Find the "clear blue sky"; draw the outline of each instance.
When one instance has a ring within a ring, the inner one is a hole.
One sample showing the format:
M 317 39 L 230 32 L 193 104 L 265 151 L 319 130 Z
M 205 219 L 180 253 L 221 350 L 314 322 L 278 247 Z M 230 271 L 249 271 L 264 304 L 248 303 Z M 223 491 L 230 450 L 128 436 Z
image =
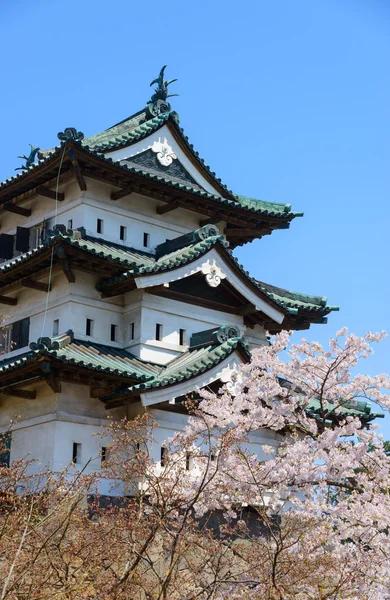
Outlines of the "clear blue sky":
M 344 324 L 356 333 L 390 328 L 389 308 L 390 140 L 390 3 L 386 0 L 288 0 L 232 2 L 228 0 L 148 2 L 86 0 L 54 2 L 47 0 L 2 0 L 0 8 L 0 47 L 2 58 L 2 107 L 0 180 L 10 177 L 20 162 L 16 155 L 27 153 L 29 143 L 45 148 L 56 144 L 56 133 L 71 125 L 90 136 L 140 110 L 151 95 L 149 84 L 163 64 L 168 64 L 167 76 L 179 78 L 173 89 L 181 95 L 171 100 L 193 145 L 234 192 L 272 201 L 291 203 L 294 210 L 305 212 L 304 218 L 294 220 L 290 230 L 277 232 L 236 252 L 241 261 L 254 277 L 294 290 L 326 296 L 342 310 L 329 316 L 328 326 L 314 326 L 305 336 L 323 342 Z M 368 373 L 390 371 L 390 340 L 385 341 L 364 367 Z M 383 433 L 390 439 L 390 419 L 386 420 Z

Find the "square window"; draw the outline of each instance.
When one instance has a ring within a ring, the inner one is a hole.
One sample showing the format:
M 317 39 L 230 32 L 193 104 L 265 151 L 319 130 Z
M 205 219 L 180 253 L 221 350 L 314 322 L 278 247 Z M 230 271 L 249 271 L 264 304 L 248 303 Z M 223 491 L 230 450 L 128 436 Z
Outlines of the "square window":
M 111 341 L 116 341 L 117 339 L 117 325 L 113 324 L 111 324 Z
M 163 325 L 158 323 L 156 323 L 156 335 L 155 339 L 158 341 L 161 341 L 163 336 Z
M 127 227 L 121 225 L 120 228 L 120 240 L 125 241 L 126 241 L 127 237 Z
M 59 319 L 55 319 L 53 322 L 53 336 L 58 336 L 59 334 Z
M 94 321 L 91 319 L 87 318 L 86 321 L 86 335 L 89 336 L 93 336 L 93 329 Z
M 179 345 L 186 345 L 186 330 L 184 329 L 180 329 L 179 332 Z
M 143 246 L 145 247 L 149 247 L 150 238 L 150 234 L 145 232 L 144 231 L 143 238 Z
M 97 221 L 97 233 L 102 234 L 103 234 L 103 228 L 104 222 L 103 220 L 98 218 Z
M 81 443 L 73 443 L 72 462 L 75 464 L 80 464 L 81 462 Z
M 133 321 L 129 326 L 129 334 L 130 340 L 134 340 L 135 336 L 135 324 Z

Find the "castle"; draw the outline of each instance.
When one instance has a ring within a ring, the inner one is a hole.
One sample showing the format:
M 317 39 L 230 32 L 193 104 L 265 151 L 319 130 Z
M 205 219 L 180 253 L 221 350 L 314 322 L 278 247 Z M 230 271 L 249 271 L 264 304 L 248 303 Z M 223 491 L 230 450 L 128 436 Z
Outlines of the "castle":
M 268 343 L 266 332 L 307 329 L 313 323 L 325 323 L 327 315 L 338 308 L 328 305 L 326 298 L 288 291 L 250 277 L 233 255 L 235 247 L 288 227 L 300 215 L 288 205 L 247 198 L 230 191 L 202 160 L 185 135 L 168 100 L 170 82 L 164 81 L 164 67 L 160 72 L 152 98 L 141 111 L 89 139 L 72 127 L 58 134 L 60 145 L 45 152 L 33 147 L 20 173 L 0 184 L 1 235 L 0 242 L 0 301 L 5 319 L 0 367 L 0 431 L 5 432 L 13 415 L 19 415 L 10 444 L 10 460 L 29 454 L 56 470 L 72 461 L 77 466 L 100 452 L 103 461 L 102 439 L 92 436 L 111 415 L 115 420 L 151 409 L 160 426 L 154 457 L 159 460 L 159 443 L 185 424 L 187 418 L 182 399 L 195 390 L 209 386 L 213 389 L 228 381 L 235 366 L 250 359 L 250 349 Z M 276 434 L 261 431 L 255 443 L 270 443 Z M 364 409 L 361 415 L 370 421 L 370 409 Z

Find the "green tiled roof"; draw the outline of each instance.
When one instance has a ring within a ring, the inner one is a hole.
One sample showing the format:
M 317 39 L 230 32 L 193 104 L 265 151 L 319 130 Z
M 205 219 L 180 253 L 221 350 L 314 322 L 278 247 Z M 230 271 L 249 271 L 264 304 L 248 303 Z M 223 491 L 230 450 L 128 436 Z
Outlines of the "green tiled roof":
M 303 213 L 299 212 L 295 212 L 291 213 L 291 205 L 289 204 L 276 203 L 248 197 L 236 194 L 235 196 L 238 202 L 243 208 L 256 211 L 261 210 L 266 214 L 272 216 L 292 214 L 297 217 L 299 216 L 303 216 Z
M 203 372 L 209 370 L 220 363 L 231 354 L 240 346 L 242 351 L 250 358 L 245 341 L 244 337 L 229 338 L 228 340 L 218 345 L 210 345 L 197 349 L 191 349 L 173 360 L 164 367 L 157 376 L 143 383 L 137 384 L 129 388 L 129 391 L 143 391 L 147 389 L 156 388 L 173 385 L 197 376 Z
M 201 347 L 190 349 L 163 366 L 138 358 L 128 351 L 106 345 L 83 340 L 74 339 L 73 332 L 69 331 L 54 338 L 41 338 L 36 342 L 31 343 L 29 351 L 15 357 L 0 361 L 0 376 L 9 372 L 15 370 L 46 356 L 51 357 L 67 364 L 124 378 L 139 382 L 128 389 L 127 394 L 133 392 L 170 385 L 192 378 L 220 363 L 238 347 L 249 361 L 249 354 L 244 337 L 239 337 L 227 339 L 221 343 L 208 344 Z M 123 395 L 122 391 L 114 395 Z
M 169 118 L 171 112 L 167 112 L 152 118 L 148 118 L 145 109 L 98 134 L 84 139 L 82 144 L 90 148 L 99 152 L 105 152 L 114 150 L 117 148 L 133 143 L 149 135 L 161 127 Z
M 340 408 L 340 416 L 349 416 L 358 417 L 367 422 L 377 418 L 384 418 L 384 414 L 375 412 L 372 411 L 372 405 L 368 402 L 357 401 L 355 402 L 345 402 Z M 315 418 L 319 416 L 321 411 L 321 405 L 319 399 L 312 398 L 309 403 L 307 409 L 306 409 L 309 415 Z M 334 404 L 330 403 L 329 404 L 326 410 L 326 416 L 329 418 L 336 416 Z
M 50 356 L 66 363 L 101 372 L 128 378 L 134 380 L 143 381 L 153 377 L 158 373 L 159 367 L 151 363 L 142 360 L 127 351 L 101 344 L 73 339 L 73 333 L 70 331 L 65 334 L 52 338 L 40 338 L 37 343 L 30 344 L 30 351 L 10 359 L 6 359 L 0 362 L 0 374 L 19 368 L 43 356 Z
M 299 310 L 323 312 L 325 310 L 334 311 L 338 311 L 340 307 L 329 305 L 327 305 L 327 298 L 310 295 L 291 291 L 268 284 L 260 281 L 256 281 L 258 287 L 277 303 L 287 309 L 295 309 Z

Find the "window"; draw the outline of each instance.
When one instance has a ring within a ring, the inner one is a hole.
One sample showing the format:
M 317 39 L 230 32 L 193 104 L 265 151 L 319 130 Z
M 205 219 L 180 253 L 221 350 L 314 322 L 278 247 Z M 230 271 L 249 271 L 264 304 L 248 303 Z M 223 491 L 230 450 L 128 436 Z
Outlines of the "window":
M 120 228 L 120 240 L 125 241 L 126 241 L 127 237 L 127 227 L 121 225 Z
M 107 449 L 106 447 L 102 447 L 101 450 L 101 466 L 105 466 L 105 464 L 107 460 Z
M 117 337 L 117 325 L 113 324 L 111 324 L 111 341 L 116 341 Z
M 70 219 L 68 221 L 68 229 L 72 229 L 73 227 L 73 221 L 74 220 Z
M 28 346 L 29 340 L 29 335 L 30 319 L 26 318 L 1 328 L 0 335 L 0 352 L 6 353 L 7 352 Z
M 191 454 L 190 452 L 186 452 L 186 469 L 187 471 L 191 470 L 192 464 Z
M 103 227 L 104 223 L 103 220 L 98 218 L 97 221 L 97 233 L 102 234 L 103 234 Z
M 186 343 L 186 330 L 184 329 L 180 329 L 179 332 L 179 344 L 181 345 L 185 345 Z
M 80 464 L 81 462 L 81 443 L 73 443 L 72 462 L 75 464 Z
M 93 329 L 94 321 L 91 319 L 87 318 L 86 321 L 86 335 L 89 336 L 93 336 Z
M 59 319 L 55 319 L 53 322 L 53 336 L 58 336 L 59 334 Z
M 160 463 L 162 468 L 163 467 L 165 466 L 166 456 L 166 449 L 163 445 L 161 448 Z
M 157 341 L 161 341 L 162 340 L 163 332 L 163 325 L 158 323 L 156 323 L 156 334 L 155 338 Z
M 150 235 L 149 233 L 144 232 L 143 237 L 143 246 L 145 247 L 149 247 Z
M 0 435 L 0 467 L 9 467 L 10 465 L 11 438 L 11 432 L 7 432 Z
M 135 336 L 135 324 L 133 321 L 129 326 L 129 334 L 130 340 L 134 340 Z

